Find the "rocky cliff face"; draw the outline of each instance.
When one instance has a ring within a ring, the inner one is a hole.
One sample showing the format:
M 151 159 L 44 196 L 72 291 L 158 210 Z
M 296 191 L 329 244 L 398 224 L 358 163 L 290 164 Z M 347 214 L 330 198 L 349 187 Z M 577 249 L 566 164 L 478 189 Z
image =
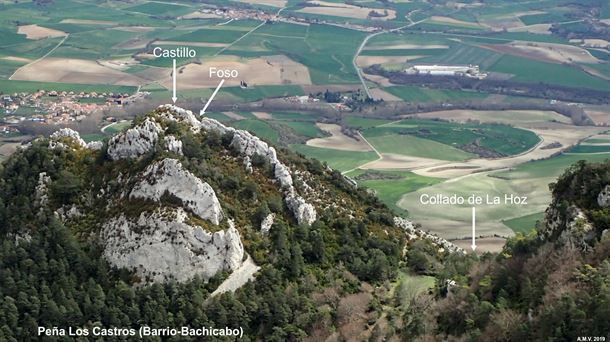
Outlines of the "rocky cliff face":
M 149 118 L 147 118 L 144 122 L 126 131 L 115 136 L 109 141 L 107 153 L 112 160 L 127 159 L 131 159 L 136 158 L 151 151 L 159 137 L 159 134 L 162 130 L 158 123 Z
M 210 221 L 217 226 L 223 218 L 222 209 L 214 191 L 209 184 L 204 182 L 183 168 L 179 161 L 175 159 L 166 158 L 161 161 L 149 165 L 143 173 L 137 176 L 140 180 L 134 187 L 129 196 L 131 198 L 137 198 L 150 200 L 158 202 L 162 196 L 168 194 L 177 198 L 181 201 L 183 207 L 201 218 Z
M 607 219 L 610 213 L 610 186 L 603 175 L 607 172 L 603 164 L 577 164 L 577 166 L 565 173 L 554 186 L 553 195 L 553 200 L 545 212 L 545 219 L 538 232 L 539 238 L 544 241 L 552 241 L 561 245 L 571 245 L 583 251 L 589 251 L 603 235 L 607 234 Z
M 164 208 L 155 211 L 142 213 L 137 220 L 129 219 L 123 215 L 109 220 L 103 227 L 101 235 L 104 246 L 104 255 L 111 264 L 116 266 L 134 270 L 147 281 L 165 281 L 169 280 L 186 281 L 197 275 L 207 280 L 223 270 L 231 271 L 237 269 L 241 264 L 244 255 L 244 251 L 240 236 L 232 221 L 228 221 L 230 228 L 212 233 L 199 226 L 188 224 L 186 212 L 182 209 L 174 209 Z

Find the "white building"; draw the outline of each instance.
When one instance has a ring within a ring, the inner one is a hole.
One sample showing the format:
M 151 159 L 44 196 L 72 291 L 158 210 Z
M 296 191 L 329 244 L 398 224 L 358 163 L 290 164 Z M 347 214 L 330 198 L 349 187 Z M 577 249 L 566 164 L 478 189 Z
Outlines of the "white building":
M 485 78 L 488 74 L 481 73 L 478 65 L 457 66 L 441 65 L 415 65 L 405 69 L 405 73 L 415 75 L 447 76 L 460 76 L 476 78 L 480 79 Z

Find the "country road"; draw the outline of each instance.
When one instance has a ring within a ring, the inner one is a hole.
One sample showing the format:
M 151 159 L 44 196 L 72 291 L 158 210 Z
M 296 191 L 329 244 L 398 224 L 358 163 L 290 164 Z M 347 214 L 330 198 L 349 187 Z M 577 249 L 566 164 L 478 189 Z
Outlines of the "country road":
M 60 42 L 44 55 L 41 57 L 32 62 L 25 65 L 15 70 L 11 76 L 10 75 L 9 80 L 11 80 L 13 76 L 17 73 L 18 70 L 26 66 L 29 66 L 34 64 L 42 60 L 51 54 L 58 48 L 67 40 L 70 35 L 70 33 L 68 33 Z
M 415 22 L 410 19 L 410 17 L 416 10 L 411 12 L 406 16 L 410 23 L 406 25 L 396 28 L 388 30 L 383 30 L 366 36 L 359 47 L 354 56 L 352 62 L 353 66 L 357 72 L 357 74 L 367 95 L 368 98 L 373 98 L 364 78 L 362 71 L 357 64 L 357 59 L 364 48 L 370 39 L 376 36 L 381 34 L 394 32 L 399 31 L 406 28 L 414 26 L 426 20 L 428 18 L 425 18 Z

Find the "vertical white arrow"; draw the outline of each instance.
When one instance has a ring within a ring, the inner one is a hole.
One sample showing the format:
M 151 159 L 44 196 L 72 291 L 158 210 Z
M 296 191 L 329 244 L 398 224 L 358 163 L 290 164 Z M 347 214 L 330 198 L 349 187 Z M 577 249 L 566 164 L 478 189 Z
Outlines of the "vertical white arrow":
M 477 246 L 476 245 L 476 208 L 474 207 L 472 207 L 472 243 L 471 247 L 473 251 L 475 251 Z
M 175 103 L 177 99 L 176 92 L 176 80 L 177 76 L 176 69 L 176 61 L 177 60 L 173 59 L 173 70 L 172 74 L 173 78 L 173 92 L 172 101 Z

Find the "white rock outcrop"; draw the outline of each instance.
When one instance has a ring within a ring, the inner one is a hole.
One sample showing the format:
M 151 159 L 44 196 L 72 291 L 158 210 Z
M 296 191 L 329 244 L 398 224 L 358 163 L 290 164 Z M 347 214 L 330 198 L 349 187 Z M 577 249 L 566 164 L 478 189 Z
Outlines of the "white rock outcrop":
M 598 205 L 601 207 L 607 207 L 610 203 L 610 185 L 606 185 L 598 195 L 597 200 Z
M 161 105 L 158 109 L 162 112 L 161 117 L 168 120 L 173 121 L 185 123 L 189 125 L 191 130 L 195 133 L 200 132 L 200 122 L 197 118 L 192 112 L 192 111 L 181 108 L 172 104 L 164 104 L 166 105 Z
M 103 147 L 103 143 L 100 141 L 92 141 L 88 143 L 87 144 L 86 148 L 93 150 L 101 150 Z
M 175 136 L 171 135 L 169 135 L 164 138 L 165 145 L 165 149 L 166 147 L 167 151 L 181 155 L 183 155 L 182 148 L 182 141 L 178 140 Z
M 297 194 L 293 184 L 293 179 L 289 168 L 278 159 L 276 150 L 260 139 L 246 131 L 240 130 L 225 126 L 216 120 L 205 117 L 201 119 L 201 128 L 207 131 L 213 131 L 220 134 L 233 133 L 233 137 L 230 146 L 240 153 L 242 157 L 250 160 L 254 155 L 258 155 L 262 157 L 274 167 L 274 178 L 279 184 L 284 194 L 284 200 L 299 224 L 311 225 L 316 219 L 316 211 L 314 206 Z M 246 169 L 248 172 L 248 164 L 246 163 Z
M 35 206 L 41 210 L 49 203 L 48 187 L 51 181 L 50 175 L 49 177 L 46 172 L 40 172 L 37 185 L 35 189 Z
M 244 252 L 239 233 L 230 219 L 228 229 L 212 233 L 207 231 L 200 227 L 187 224 L 187 213 L 181 209 L 166 209 L 159 209 L 152 213 L 147 212 L 141 213 L 138 219 L 129 219 L 122 215 L 112 219 L 103 225 L 101 236 L 104 245 L 104 256 L 112 265 L 133 270 L 145 280 L 160 282 L 169 280 L 186 281 L 197 275 L 205 279 L 209 279 L 221 271 L 232 271 L 241 266 Z
M 299 225 L 311 225 L 316 220 L 317 216 L 314 206 L 308 203 L 301 197 L 294 194 L 290 194 L 286 196 L 285 200 L 288 207 L 292 212 L 296 219 Z
M 148 117 L 145 121 L 134 127 L 111 138 L 108 144 L 108 154 L 112 160 L 135 158 L 147 153 L 152 150 L 162 131 L 160 125 Z
M 584 251 L 590 250 L 592 242 L 596 239 L 596 231 L 586 215 L 582 210 L 574 205 L 570 205 L 565 209 L 560 209 L 562 204 L 559 200 L 554 200 L 545 212 L 545 219 L 544 224 L 538 232 L 539 239 L 550 241 L 555 240 L 562 244 L 570 244 Z
M 64 145 L 58 142 L 63 138 L 69 138 L 73 140 L 75 144 L 81 147 L 86 148 L 88 144 L 81 138 L 79 133 L 72 129 L 68 128 L 62 128 L 52 133 L 49 138 L 50 140 L 49 148 L 53 148 L 61 145 L 54 145 L 59 144 Z
M 138 198 L 159 201 L 162 196 L 167 193 L 176 197 L 182 201 L 183 206 L 194 214 L 215 224 L 218 225 L 223 217 L 222 209 L 214 191 L 212 187 L 198 178 L 187 170 L 185 170 L 180 162 L 175 159 L 167 158 L 161 161 L 153 163 L 146 168 L 143 173 L 138 176 L 141 179 L 133 188 L 129 196 L 131 198 Z
M 270 213 L 263 219 L 261 223 L 260 228 L 262 234 L 267 235 L 271 229 L 272 226 L 274 222 L 275 216 L 275 214 L 274 213 Z
M 408 240 L 421 239 L 425 239 L 431 241 L 434 245 L 447 251 L 451 253 L 459 252 L 464 253 L 466 252 L 461 248 L 448 241 L 437 236 L 416 228 L 411 221 L 401 217 L 394 217 L 394 227 L 402 228 L 405 232 Z

